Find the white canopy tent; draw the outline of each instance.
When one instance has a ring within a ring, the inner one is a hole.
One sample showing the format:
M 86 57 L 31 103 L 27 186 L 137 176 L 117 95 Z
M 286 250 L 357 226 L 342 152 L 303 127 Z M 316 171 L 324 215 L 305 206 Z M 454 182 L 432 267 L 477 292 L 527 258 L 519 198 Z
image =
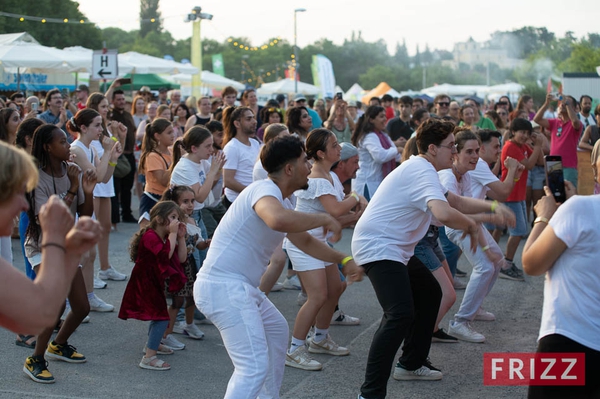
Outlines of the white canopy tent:
M 347 101 L 359 101 L 363 97 L 366 92 L 358 83 L 354 83 L 346 93 L 344 93 L 344 99 Z
M 222 89 L 227 86 L 231 86 L 238 90 L 241 90 L 245 89 L 245 85 L 239 82 L 222 76 L 214 73 L 210 71 L 202 71 L 201 76 L 202 82 L 202 86 L 214 89 Z M 164 77 L 167 79 L 179 83 L 183 85 L 190 85 L 192 80 L 192 75 L 188 74 L 182 73 Z
M 294 94 L 296 86 L 294 80 L 290 79 L 283 79 L 278 81 L 270 83 L 263 84 L 260 88 L 257 89 L 257 94 L 260 96 L 271 96 L 277 94 Z M 317 96 L 320 91 L 318 87 L 310 84 L 298 81 L 297 84 L 297 93 L 299 94 Z
M 176 74 L 180 73 L 189 74 L 194 74 L 198 73 L 198 69 L 190 64 L 184 64 L 173 61 L 131 51 L 118 55 L 119 75 L 122 75 L 128 73 L 148 74 L 152 73 L 157 74 Z M 132 68 L 126 72 L 126 68 Z M 90 68 L 91 66 L 91 58 L 90 60 Z

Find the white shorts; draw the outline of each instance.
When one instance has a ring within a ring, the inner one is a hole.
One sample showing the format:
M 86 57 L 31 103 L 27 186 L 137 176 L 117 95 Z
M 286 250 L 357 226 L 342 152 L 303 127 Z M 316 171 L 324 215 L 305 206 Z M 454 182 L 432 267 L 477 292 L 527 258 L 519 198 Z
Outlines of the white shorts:
M 300 272 L 313 270 L 324 269 L 330 264 L 323 261 L 315 258 L 305 253 L 296 247 L 293 243 L 286 239 L 284 243 L 284 247 L 291 262 L 293 270 Z

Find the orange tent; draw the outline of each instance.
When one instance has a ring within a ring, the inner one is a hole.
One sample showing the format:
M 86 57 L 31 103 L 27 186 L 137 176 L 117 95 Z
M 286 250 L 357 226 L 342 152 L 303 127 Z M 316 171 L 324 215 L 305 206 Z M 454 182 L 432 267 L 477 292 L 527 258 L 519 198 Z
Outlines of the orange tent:
M 381 97 L 392 89 L 386 82 L 381 82 L 378 86 L 370 91 L 365 95 L 362 97 L 362 101 L 364 104 L 368 104 L 370 99 L 373 97 Z

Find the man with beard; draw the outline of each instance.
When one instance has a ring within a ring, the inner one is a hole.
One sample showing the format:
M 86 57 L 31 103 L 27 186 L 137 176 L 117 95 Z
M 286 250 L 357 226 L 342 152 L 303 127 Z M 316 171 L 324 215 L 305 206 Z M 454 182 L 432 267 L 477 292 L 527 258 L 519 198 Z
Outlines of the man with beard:
M 195 304 L 218 328 L 235 369 L 224 396 L 234 398 L 278 398 L 283 376 L 289 331 L 287 321 L 258 287 L 270 256 L 286 235 L 299 248 L 314 257 L 330 263 L 344 263 L 344 273 L 350 281 L 362 280 L 362 271 L 350 257 L 329 247 L 308 234 L 307 230 L 321 227 L 334 233 L 334 241 L 340 238 L 341 226 L 333 217 L 324 213 L 302 213 L 293 211 L 284 199 L 292 195 L 295 190 L 308 188 L 308 178 L 311 168 L 302 143 L 297 137 L 286 136 L 272 140 L 263 148 L 260 159 L 268 175 L 268 179 L 256 181 L 244 189 L 231 206 L 216 230 L 203 266 L 198 274 L 194 287 Z M 242 120 L 250 112 L 248 123 L 254 118 L 249 110 L 243 112 Z
M 399 115 L 398 117 L 394 117 L 387 122 L 386 129 L 393 142 L 403 137 L 405 143 L 411 136 L 414 131 L 411 125 L 412 98 L 408 96 L 402 96 L 399 100 L 398 105 Z M 403 148 L 404 143 L 401 147 Z
M 580 108 L 581 110 L 578 116 L 579 119 L 583 125 L 583 131 L 589 126 L 594 126 L 598 124 L 594 116 L 591 112 L 592 106 L 592 98 L 588 95 L 582 95 L 580 98 Z

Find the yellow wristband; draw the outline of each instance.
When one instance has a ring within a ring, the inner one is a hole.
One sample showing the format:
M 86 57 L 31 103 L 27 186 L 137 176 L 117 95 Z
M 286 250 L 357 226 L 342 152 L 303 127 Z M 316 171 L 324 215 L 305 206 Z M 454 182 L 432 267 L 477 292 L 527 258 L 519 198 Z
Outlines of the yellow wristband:
M 344 258 L 341 262 L 342 266 L 345 266 L 349 261 L 353 260 L 353 257 L 352 256 L 348 256 Z
M 490 247 L 491 246 L 487 245 L 483 247 L 482 246 L 482 251 L 484 252 L 490 249 Z
M 520 179 L 518 178 L 514 178 L 514 182 L 518 182 Z
M 356 199 L 357 203 L 360 202 L 359 196 L 358 196 L 356 192 L 353 192 L 349 195 L 352 197 Z
M 494 200 L 491 205 L 491 212 L 495 213 L 496 208 L 497 210 L 498 205 L 498 201 L 496 200 Z
M 118 164 L 114 162 L 110 162 L 109 160 L 108 164 L 109 166 L 114 167 Z
M 118 139 L 114 136 L 112 136 L 111 139 L 112 140 L 116 142 L 118 142 Z
M 544 217 L 538 216 L 534 221 L 534 225 L 538 223 L 543 223 L 547 224 L 549 223 L 549 219 Z

